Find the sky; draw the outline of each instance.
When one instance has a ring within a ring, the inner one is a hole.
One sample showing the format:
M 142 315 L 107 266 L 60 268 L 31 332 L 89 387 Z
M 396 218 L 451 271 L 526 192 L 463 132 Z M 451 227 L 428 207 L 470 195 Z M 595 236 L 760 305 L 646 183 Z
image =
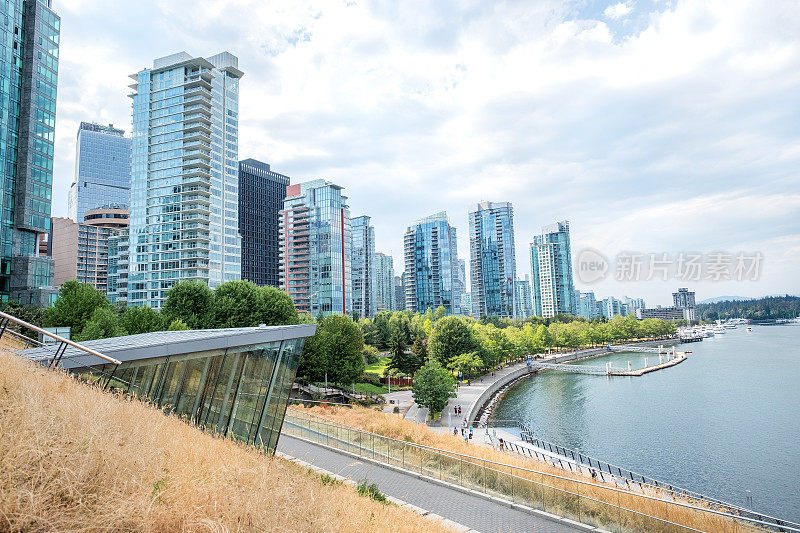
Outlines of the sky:
M 445 209 L 459 234 L 459 257 L 469 260 L 467 213 L 471 205 L 484 200 L 513 202 L 518 276 L 530 271 L 529 244 L 544 224 L 569 219 L 574 259 L 590 248 L 609 260 L 608 275 L 589 284 L 576 271 L 576 288 L 594 291 L 597 296 L 643 297 L 648 306 L 671 304 L 671 293 L 680 285 L 697 291 L 697 300 L 723 295 L 800 294 L 800 10 L 793 0 L 626 1 L 403 1 L 123 0 L 52 0 L 62 24 L 52 216 L 66 216 L 67 192 L 74 175 L 76 133 L 80 121 L 97 121 L 130 130 L 129 74 L 151 66 L 153 59 L 181 51 L 207 57 L 226 50 L 238 56 L 241 71 L 239 156 L 262 160 L 297 183 L 321 177 L 345 187 L 352 216 L 371 215 L 376 232 L 376 250 L 393 255 L 396 273 L 402 271 L 402 235 L 411 221 Z M 682 251 L 710 257 L 761 257 L 743 280 L 708 275 L 681 281 L 671 274 L 627 279 L 617 268 L 629 257 L 676 259 Z

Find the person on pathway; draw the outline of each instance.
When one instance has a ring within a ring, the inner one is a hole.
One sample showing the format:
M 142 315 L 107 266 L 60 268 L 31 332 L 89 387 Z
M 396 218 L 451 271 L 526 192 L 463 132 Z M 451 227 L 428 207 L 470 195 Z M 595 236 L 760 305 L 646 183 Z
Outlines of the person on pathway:
M 468 442 L 468 438 L 469 438 L 468 434 L 464 433 L 463 434 L 464 442 L 466 443 Z
M 458 433 L 458 428 L 454 426 L 454 435 L 456 435 L 457 437 Z
M 457 415 L 458 415 L 458 406 L 456 405 L 454 405 L 454 414 Z

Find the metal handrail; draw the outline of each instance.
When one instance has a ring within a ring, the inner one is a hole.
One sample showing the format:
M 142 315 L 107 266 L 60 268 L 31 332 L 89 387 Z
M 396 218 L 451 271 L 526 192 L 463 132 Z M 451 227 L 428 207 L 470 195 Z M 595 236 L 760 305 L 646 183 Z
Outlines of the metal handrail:
M 122 361 L 120 361 L 77 343 L 59 336 L 15 317 L 4 312 L 0 312 L 0 318 L 10 321 L 36 332 L 54 339 L 63 345 L 68 345 L 116 365 L 120 365 Z M 0 336 L 3 334 L 0 330 Z
M 447 456 L 463 458 L 474 464 L 483 463 L 485 468 L 487 464 L 509 467 L 523 472 L 546 475 L 553 478 L 589 486 L 597 488 L 597 484 L 592 482 L 563 476 L 533 469 L 502 463 L 495 461 L 432 447 L 373 433 L 310 413 L 287 407 L 287 411 L 293 411 L 302 416 L 319 419 L 324 423 L 349 429 L 366 434 L 372 435 L 416 448 Z M 708 507 L 700 507 L 676 500 L 667 500 L 643 493 L 636 493 L 636 496 L 649 500 L 665 503 L 697 511 L 706 512 L 736 520 L 740 520 L 794 532 L 800 532 L 800 525 L 790 521 L 769 516 L 750 510 L 733 506 L 735 510 L 748 512 L 763 518 L 767 518 L 776 522 L 771 522 L 716 510 Z M 603 489 L 624 494 L 631 494 L 631 491 L 611 486 L 604 486 Z M 505 470 L 492 469 L 501 472 Z

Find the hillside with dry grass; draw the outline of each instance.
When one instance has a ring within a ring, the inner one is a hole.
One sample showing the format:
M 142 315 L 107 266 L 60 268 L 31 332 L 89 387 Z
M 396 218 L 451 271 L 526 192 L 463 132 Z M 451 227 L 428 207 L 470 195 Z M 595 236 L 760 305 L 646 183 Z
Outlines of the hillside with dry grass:
M 322 483 L 320 476 L 292 463 L 207 434 L 145 404 L 90 387 L 63 373 L 48 371 L 4 350 L 0 351 L 0 531 L 130 530 L 155 531 L 446 531 L 443 527 L 408 510 L 376 502 L 361 496 L 348 486 Z

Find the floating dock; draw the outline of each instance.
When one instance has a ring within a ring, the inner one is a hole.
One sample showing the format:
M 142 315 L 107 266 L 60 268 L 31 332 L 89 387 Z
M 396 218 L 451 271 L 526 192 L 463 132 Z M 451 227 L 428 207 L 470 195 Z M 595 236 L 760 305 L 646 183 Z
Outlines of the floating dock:
M 623 376 L 640 376 L 644 374 L 665 368 L 676 365 L 683 362 L 688 358 L 684 352 L 677 352 L 675 357 L 667 360 L 667 361 L 655 365 L 647 366 L 641 369 L 620 371 L 609 370 L 608 375 Z

